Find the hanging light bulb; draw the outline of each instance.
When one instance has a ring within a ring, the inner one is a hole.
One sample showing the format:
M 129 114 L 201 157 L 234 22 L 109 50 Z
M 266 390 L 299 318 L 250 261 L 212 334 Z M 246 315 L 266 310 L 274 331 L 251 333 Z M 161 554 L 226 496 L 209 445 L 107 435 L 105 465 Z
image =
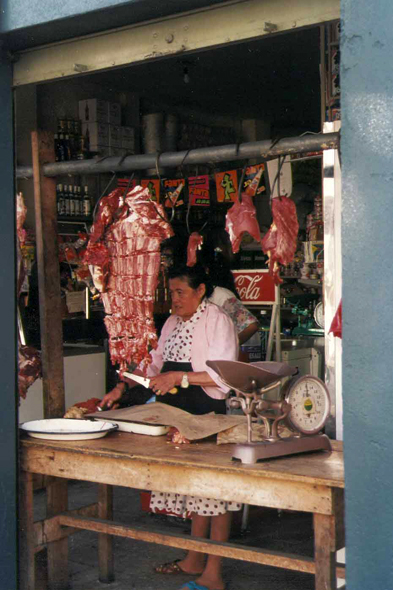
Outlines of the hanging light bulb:
M 184 66 L 183 73 L 183 80 L 185 84 L 188 84 L 190 81 L 189 71 L 187 66 Z

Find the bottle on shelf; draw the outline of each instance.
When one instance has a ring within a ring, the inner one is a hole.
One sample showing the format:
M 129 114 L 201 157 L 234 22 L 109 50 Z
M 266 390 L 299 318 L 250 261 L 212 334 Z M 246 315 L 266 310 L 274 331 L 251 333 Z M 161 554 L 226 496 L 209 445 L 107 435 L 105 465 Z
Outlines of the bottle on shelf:
M 83 215 L 86 217 L 90 217 L 92 212 L 92 207 L 90 197 L 88 191 L 88 185 L 84 185 L 83 204 Z
M 65 134 L 66 132 L 66 119 L 64 118 L 59 118 L 58 121 L 58 133 L 62 133 Z
M 62 185 L 61 183 L 57 185 L 57 191 L 56 189 L 57 197 L 57 212 L 59 216 L 64 216 L 65 214 L 65 202 L 63 190 L 63 183 Z
M 61 131 L 58 135 L 58 160 L 56 161 L 66 161 L 66 154 L 65 150 L 64 135 Z
M 78 146 L 77 159 L 79 160 L 83 160 L 88 158 L 88 151 L 86 147 L 86 142 L 85 138 L 86 137 L 81 134 L 79 137 Z
M 73 160 L 76 156 L 74 128 L 74 121 L 71 119 L 67 119 L 66 123 L 67 127 L 67 131 L 69 146 L 69 160 Z
M 74 186 L 70 185 L 68 187 L 68 194 L 70 203 L 70 207 L 69 216 L 75 216 L 75 197 L 73 191 L 73 187 Z
M 69 215 L 70 217 L 71 205 L 71 200 L 70 195 L 68 189 L 69 188 L 68 185 L 64 185 L 64 215 L 68 217 Z
M 60 146 L 59 137 L 58 133 L 55 133 L 54 136 L 54 142 L 55 160 L 56 162 L 61 161 L 60 158 Z
M 67 132 L 64 136 L 64 146 L 65 160 L 68 161 L 72 159 L 71 154 L 71 146 L 70 139 L 68 134 Z
M 76 185 L 75 184 L 73 188 L 74 200 L 74 214 L 75 216 L 79 216 L 82 214 L 81 210 L 81 206 L 78 190 L 78 186 Z

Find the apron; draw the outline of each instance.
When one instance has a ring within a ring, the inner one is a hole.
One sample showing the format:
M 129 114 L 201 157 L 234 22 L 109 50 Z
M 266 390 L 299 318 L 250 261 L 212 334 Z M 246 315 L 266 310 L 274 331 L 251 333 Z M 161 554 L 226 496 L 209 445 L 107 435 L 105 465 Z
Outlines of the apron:
M 178 387 L 178 394 L 173 394 L 167 393 L 164 395 L 156 396 L 156 401 L 162 403 L 181 409 L 195 415 L 201 415 L 213 412 L 217 414 L 226 414 L 226 401 L 212 398 L 205 392 L 201 386 L 195 385 L 191 385 L 187 388 Z M 193 371 L 191 363 L 185 362 L 165 361 L 161 373 L 172 371 L 179 371 L 186 373 Z

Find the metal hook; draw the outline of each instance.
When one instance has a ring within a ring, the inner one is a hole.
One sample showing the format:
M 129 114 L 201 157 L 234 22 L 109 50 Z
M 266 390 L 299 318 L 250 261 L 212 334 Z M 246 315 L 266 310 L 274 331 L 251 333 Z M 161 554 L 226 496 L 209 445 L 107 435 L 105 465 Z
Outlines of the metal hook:
M 112 171 L 113 176 L 112 177 L 106 186 L 104 190 L 99 198 L 96 203 L 94 208 L 92 217 L 93 219 L 93 224 L 95 219 L 95 218 L 98 207 L 100 202 L 105 195 L 109 187 L 112 183 L 113 181 L 116 177 L 116 172 L 114 172 Z

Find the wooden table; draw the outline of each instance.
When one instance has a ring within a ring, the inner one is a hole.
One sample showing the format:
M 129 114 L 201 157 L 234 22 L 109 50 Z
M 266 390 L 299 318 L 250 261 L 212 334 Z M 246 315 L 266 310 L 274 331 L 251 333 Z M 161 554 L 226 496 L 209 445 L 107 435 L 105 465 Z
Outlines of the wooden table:
M 211 442 L 177 446 L 166 442 L 165 437 L 153 437 L 123 433 L 113 433 L 101 439 L 69 442 L 40 440 L 27 437 L 21 440 L 21 502 L 20 506 L 21 526 L 21 590 L 33 590 L 35 586 L 34 553 L 45 546 L 48 550 L 48 576 L 50 588 L 63 589 L 68 585 L 68 536 L 80 529 L 94 530 L 99 534 L 99 580 L 107 583 L 114 579 L 112 544 L 112 534 L 120 536 L 187 549 L 315 574 L 315 590 L 336 589 L 336 575 L 345 578 L 344 568 L 336 564 L 336 551 L 344 546 L 344 526 L 343 521 L 344 485 L 342 443 L 333 442 L 333 453 L 321 452 L 271 460 L 252 465 L 245 465 L 231 461 L 232 445 L 217 445 Z M 157 532 L 123 525 L 112 520 L 112 486 L 122 486 L 139 489 L 181 493 L 234 501 L 253 505 L 313 513 L 314 537 L 314 559 L 226 543 L 219 543 L 178 534 Z M 98 503 L 73 511 L 67 511 L 67 482 L 72 479 L 98 483 Z M 47 496 L 48 511 L 46 520 L 33 523 L 33 474 L 48 475 Z

